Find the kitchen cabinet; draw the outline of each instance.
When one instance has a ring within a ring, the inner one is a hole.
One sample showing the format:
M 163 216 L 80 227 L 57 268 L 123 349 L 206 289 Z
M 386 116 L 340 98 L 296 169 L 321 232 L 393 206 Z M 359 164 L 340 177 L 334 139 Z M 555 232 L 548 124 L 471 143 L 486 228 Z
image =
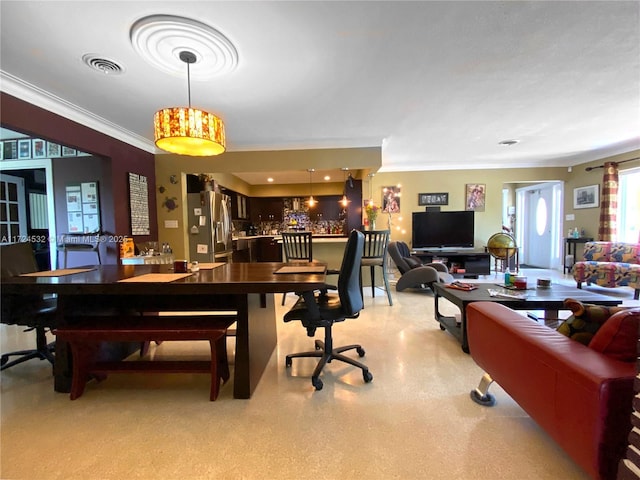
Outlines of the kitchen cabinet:
M 257 239 L 253 238 L 244 238 L 240 237 L 236 240 L 233 240 L 233 248 L 232 261 L 244 263 L 249 262 L 255 262 L 257 258 L 256 256 L 257 252 Z
M 257 244 L 256 248 L 257 252 L 257 262 L 282 262 L 283 260 L 281 244 L 273 237 L 259 237 L 257 240 Z
M 237 193 L 236 196 L 236 211 L 239 219 L 249 219 L 248 207 L 247 196 Z
M 249 218 L 248 209 L 248 199 L 246 196 L 228 189 L 225 189 L 225 193 L 230 196 L 231 200 L 231 205 L 232 219 L 237 220 L 245 220 Z
M 281 222 L 283 219 L 283 213 L 284 203 L 282 197 L 252 197 L 250 200 L 250 217 L 253 223 L 262 222 Z
M 353 188 L 349 188 L 347 191 L 347 195 L 349 199 L 349 203 L 347 209 L 345 228 L 345 233 L 347 233 L 354 229 L 362 229 L 362 204 L 363 200 L 362 189 L 362 181 L 360 180 L 353 179 Z
M 317 196 L 318 204 L 311 209 L 309 209 L 309 217 L 311 221 L 320 221 L 340 220 L 340 214 L 343 208 L 339 202 L 343 196 L 332 195 L 334 196 Z
M 260 236 L 258 237 L 248 237 L 250 238 L 239 237 L 233 241 L 233 262 L 282 262 L 282 251 L 280 243 L 274 237 L 268 236 Z

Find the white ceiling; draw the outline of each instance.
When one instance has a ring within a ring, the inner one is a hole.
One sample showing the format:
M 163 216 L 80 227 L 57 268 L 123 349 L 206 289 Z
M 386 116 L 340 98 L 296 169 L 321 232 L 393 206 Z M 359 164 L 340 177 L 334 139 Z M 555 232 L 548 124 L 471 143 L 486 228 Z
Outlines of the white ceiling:
M 155 151 L 151 120 L 156 109 L 187 104 L 186 76 L 168 74 L 145 62 L 130 44 L 130 28 L 138 19 L 155 14 L 176 15 L 198 20 L 222 32 L 237 49 L 239 60 L 236 70 L 205 81 L 191 79 L 192 105 L 218 113 L 226 123 L 228 151 L 382 146 L 382 171 L 549 166 L 568 166 L 640 148 L 640 3 L 635 1 L 570 2 L 400 1 L 226 1 L 140 1 L 42 2 L 1 1 L 0 77 L 2 90 L 76 120 L 149 151 Z M 125 69 L 121 75 L 105 75 L 89 68 L 81 59 L 88 52 L 115 62 Z M 505 139 L 518 139 L 519 144 L 507 147 L 497 144 Z M 308 172 L 297 173 L 308 180 Z

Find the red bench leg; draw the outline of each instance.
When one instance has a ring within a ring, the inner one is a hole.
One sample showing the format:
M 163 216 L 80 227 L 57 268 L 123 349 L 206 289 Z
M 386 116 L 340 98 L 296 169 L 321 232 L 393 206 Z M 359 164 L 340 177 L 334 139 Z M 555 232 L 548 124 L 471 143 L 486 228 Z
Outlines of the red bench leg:
M 214 401 L 217 399 L 219 392 L 221 380 L 226 383 L 230 377 L 230 374 L 228 366 L 226 343 L 226 336 L 223 332 L 218 338 L 210 340 L 211 362 L 211 383 L 210 400 Z
M 217 353 L 218 369 L 219 375 L 224 384 L 229 380 L 230 376 L 229 366 L 228 362 L 227 341 L 227 335 L 223 335 L 216 341 L 217 349 Z
M 70 345 L 72 354 L 73 372 L 72 385 L 69 399 L 74 400 L 78 398 L 83 394 L 90 372 L 90 367 L 95 360 L 98 350 L 99 344 L 94 344 L 74 341 L 70 341 Z

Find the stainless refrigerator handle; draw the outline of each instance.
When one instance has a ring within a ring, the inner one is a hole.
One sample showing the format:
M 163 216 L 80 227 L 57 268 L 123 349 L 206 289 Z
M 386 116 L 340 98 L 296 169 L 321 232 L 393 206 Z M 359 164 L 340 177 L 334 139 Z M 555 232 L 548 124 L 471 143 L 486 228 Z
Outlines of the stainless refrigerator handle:
M 228 244 L 230 235 L 229 234 L 231 229 L 230 220 L 230 212 L 226 201 L 221 201 L 223 213 L 222 220 L 222 228 L 221 237 L 217 237 L 223 239 L 223 242 L 227 250 L 230 248 L 230 245 Z

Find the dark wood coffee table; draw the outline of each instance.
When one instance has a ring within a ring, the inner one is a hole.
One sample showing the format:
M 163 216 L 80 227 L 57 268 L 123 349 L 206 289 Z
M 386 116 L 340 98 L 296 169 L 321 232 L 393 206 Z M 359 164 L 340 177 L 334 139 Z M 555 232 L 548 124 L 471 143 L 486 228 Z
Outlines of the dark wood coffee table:
M 558 311 L 564 309 L 563 303 L 566 298 L 573 298 L 582 302 L 607 306 L 615 306 L 621 304 L 622 300 L 599 294 L 592 293 L 575 287 L 556 284 L 547 289 L 531 288 L 525 291 L 518 291 L 504 290 L 495 283 L 476 283 L 477 289 L 470 291 L 466 291 L 449 288 L 440 283 L 434 284 L 435 318 L 440 324 L 440 328 L 449 332 L 460 341 L 464 352 L 469 354 L 466 323 L 466 306 L 472 302 L 483 301 L 497 302 L 516 310 L 541 310 L 545 312 L 545 320 L 558 319 Z M 460 320 L 455 317 L 442 315 L 439 310 L 439 301 L 441 297 L 448 300 L 460 309 Z M 499 297 L 493 297 L 489 295 L 488 289 L 503 290 L 508 293 L 526 293 L 526 299 L 515 299 Z

